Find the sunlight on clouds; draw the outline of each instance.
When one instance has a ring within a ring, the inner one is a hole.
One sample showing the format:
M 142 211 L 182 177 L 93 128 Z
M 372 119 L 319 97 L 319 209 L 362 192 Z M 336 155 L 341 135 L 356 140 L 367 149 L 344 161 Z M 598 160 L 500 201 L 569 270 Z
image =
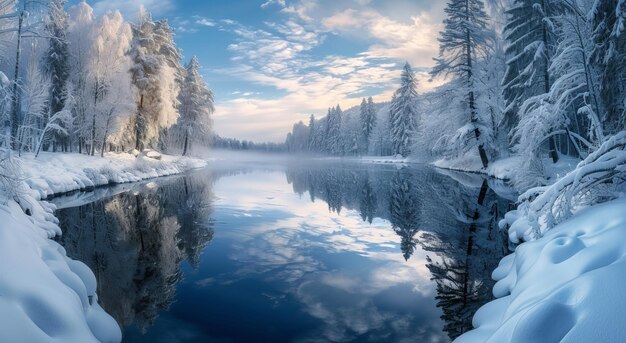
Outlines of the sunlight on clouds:
M 418 72 L 419 90 L 426 91 L 440 84 L 428 82 L 429 77 L 424 68 L 429 68 L 438 48 L 436 37 L 440 26 L 438 19 L 426 12 L 417 13 L 402 23 L 392 19 L 367 6 L 371 1 L 352 1 L 353 6 L 366 6 L 359 10 L 348 8 L 324 17 L 319 17 L 319 2 L 311 0 L 304 0 L 287 4 L 279 1 L 270 0 L 263 4 L 264 8 L 277 4 L 286 18 L 281 22 L 265 22 L 263 28 L 251 28 L 234 21 L 224 22 L 223 29 L 236 35 L 236 40 L 227 47 L 232 53 L 231 61 L 237 64 L 236 68 L 215 71 L 263 86 L 270 86 L 287 94 L 271 99 L 247 96 L 218 102 L 215 117 L 216 130 L 225 136 L 279 142 L 283 140 L 293 124 L 299 120 L 307 121 L 309 115 L 323 116 L 329 106 L 339 104 L 345 109 L 359 104 L 362 96 L 372 94 L 376 102 L 389 101 L 394 90 L 399 82 L 400 68 L 405 61 L 411 62 Z M 312 50 L 322 47 L 327 35 L 337 35 L 350 39 L 364 39 L 369 42 L 369 48 L 353 56 L 328 55 L 319 57 Z

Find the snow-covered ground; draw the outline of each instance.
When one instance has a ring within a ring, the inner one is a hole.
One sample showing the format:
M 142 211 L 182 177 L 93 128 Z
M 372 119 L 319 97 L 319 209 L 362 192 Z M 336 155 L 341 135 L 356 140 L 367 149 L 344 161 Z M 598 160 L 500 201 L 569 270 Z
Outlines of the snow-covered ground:
M 626 328 L 623 324 L 626 299 L 623 292 L 626 276 L 626 199 L 620 199 L 607 203 L 593 206 L 582 211 L 549 231 L 540 239 L 519 245 L 514 253 L 504 258 L 493 274 L 496 284 L 493 291 L 497 299 L 480 308 L 473 320 L 475 329 L 458 338 L 457 342 L 626 342 Z
M 474 173 L 479 173 L 488 175 L 492 177 L 504 180 L 518 181 L 522 178 L 528 178 L 528 171 L 524 164 L 524 157 L 516 156 L 499 159 L 491 162 L 487 169 L 484 169 L 478 156 L 472 155 L 465 156 L 467 157 L 452 160 L 446 159 L 440 159 L 431 164 L 438 168 Z M 550 179 L 558 178 L 575 168 L 581 159 L 565 156 L 561 156 L 560 160 L 556 163 L 552 163 L 548 158 L 543 161 L 543 172 L 541 176 Z
M 159 176 L 169 175 L 204 166 L 206 162 L 201 160 L 163 155 L 159 160 L 143 156 L 136 157 L 129 154 L 107 154 L 104 158 L 84 156 L 77 154 L 44 153 L 36 159 L 30 154 L 17 159 L 22 189 L 10 197 L 3 196 L 0 203 L 0 276 L 0 333 L 0 342 L 120 342 L 121 332 L 117 322 L 98 305 L 95 276 L 85 264 L 68 258 L 63 247 L 49 238 L 61 233 L 57 220 L 53 214 L 54 206 L 42 200 L 51 195 L 114 183 L 131 182 Z
M 68 153 L 43 153 L 36 158 L 31 154 L 24 155 L 19 160 L 24 180 L 28 186 L 39 194 L 40 199 L 44 199 L 52 195 L 65 193 L 77 190 L 88 190 L 99 186 L 139 181 L 145 179 L 176 174 L 191 169 L 206 166 L 206 161 L 193 158 L 176 156 L 162 155 L 160 160 L 155 159 L 144 156 L 136 156 L 126 153 L 106 153 L 104 158 Z

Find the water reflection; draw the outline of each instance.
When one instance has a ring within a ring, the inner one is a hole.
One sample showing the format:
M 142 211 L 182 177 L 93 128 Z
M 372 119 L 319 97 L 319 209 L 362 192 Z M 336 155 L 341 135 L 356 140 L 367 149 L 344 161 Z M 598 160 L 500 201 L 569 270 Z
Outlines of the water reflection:
M 143 330 L 151 326 L 160 312 L 169 308 L 176 298 L 176 286 L 181 279 L 180 264 L 185 259 L 192 265 L 197 266 L 201 252 L 213 236 L 213 225 L 210 219 L 212 195 L 211 185 L 192 175 L 161 182 L 157 185 L 151 182 L 104 200 L 58 211 L 57 216 L 64 231 L 60 241 L 67 251 L 68 255 L 89 265 L 97 278 L 99 298 L 102 306 L 124 327 L 134 323 Z
M 81 206 L 62 209 L 57 213 L 65 232 L 61 240 L 69 256 L 86 262 L 97 275 L 101 304 L 125 328 L 125 341 L 166 342 L 176 338 L 184 341 L 273 342 L 414 341 L 441 342 L 451 340 L 471 327 L 471 317 L 479 306 L 491 299 L 491 272 L 505 252 L 504 240 L 495 225 L 510 204 L 492 191 L 501 187 L 478 176 L 438 172 L 426 167 L 399 168 L 386 166 L 330 165 L 289 165 L 283 170 L 222 169 L 155 181 Z M 77 204 L 76 199 L 67 199 L 67 204 Z
M 426 258 L 427 266 L 437 287 L 436 304 L 443 311 L 444 330 L 451 340 L 471 329 L 471 318 L 478 308 L 492 299 L 491 290 L 494 284 L 490 277 L 491 272 L 506 253 L 506 238 L 497 228 L 497 223 L 503 214 L 511 208 L 512 202 L 498 196 L 492 188 L 503 188 L 495 179 L 489 181 L 480 176 L 434 170 L 429 168 L 396 168 L 381 167 L 364 169 L 330 167 L 309 169 L 295 168 L 287 171 L 289 181 L 293 183 L 294 191 L 300 193 L 308 191 L 312 199 L 320 198 L 327 202 L 330 210 L 339 212 L 342 207 L 358 209 L 363 220 L 371 222 L 375 216 L 389 220 L 393 229 L 400 238 L 400 246 L 404 259 L 408 260 L 414 253 L 418 244 L 428 254 Z

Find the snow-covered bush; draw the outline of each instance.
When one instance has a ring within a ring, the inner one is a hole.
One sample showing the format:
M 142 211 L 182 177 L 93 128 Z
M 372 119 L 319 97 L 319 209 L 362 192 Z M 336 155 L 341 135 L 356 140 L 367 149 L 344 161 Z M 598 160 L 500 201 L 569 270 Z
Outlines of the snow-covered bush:
M 542 236 L 544 232 L 567 219 L 575 212 L 584 207 L 614 199 L 624 193 L 626 184 L 626 131 L 622 131 L 606 140 L 598 149 L 578 164 L 576 168 L 550 186 L 532 188 L 520 196 L 518 209 L 507 214 L 504 220 L 500 223 L 501 227 L 509 226 L 509 236 L 512 242 L 517 243 L 523 240 L 533 240 Z

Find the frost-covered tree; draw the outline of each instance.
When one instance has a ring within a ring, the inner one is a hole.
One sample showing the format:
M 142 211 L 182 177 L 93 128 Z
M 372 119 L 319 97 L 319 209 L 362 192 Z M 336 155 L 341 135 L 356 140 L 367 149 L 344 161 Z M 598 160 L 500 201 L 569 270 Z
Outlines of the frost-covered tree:
M 211 116 L 214 110 L 214 95 L 202 78 L 199 71 L 200 67 L 197 57 L 193 56 L 186 68 L 186 74 L 181 89 L 179 98 L 180 104 L 179 108 L 180 116 L 176 125 L 183 143 L 183 156 L 186 155 L 191 146 L 195 142 L 204 142 L 208 145 L 210 137 L 212 125 L 212 120 Z
M 512 7 L 507 12 L 508 19 L 504 30 L 506 41 L 507 69 L 503 81 L 503 92 L 506 103 L 505 116 L 503 124 L 510 130 L 517 125 L 519 110 L 525 100 L 533 96 L 549 92 L 553 78 L 549 70 L 558 40 L 558 26 L 554 19 L 565 12 L 566 8 L 565 2 L 561 0 L 515 0 Z M 554 162 L 558 161 L 558 156 L 555 137 L 553 135 L 548 141 L 550 155 Z
M 461 80 L 461 84 L 465 89 L 466 96 L 464 100 L 467 113 L 468 124 L 461 128 L 463 132 L 462 136 L 473 134 L 478 146 L 479 153 L 483 167 L 488 167 L 489 159 L 485 146 L 485 141 L 480 129 L 484 126 L 477 110 L 476 97 L 476 84 L 475 65 L 478 59 L 486 57 L 489 42 L 492 38 L 492 31 L 488 29 L 488 17 L 482 0 L 449 0 L 445 9 L 446 17 L 444 21 L 444 28 L 439 37 L 440 48 L 439 57 L 435 59 L 436 64 L 431 73 L 435 76 L 453 76 Z
M 584 9 L 575 7 L 571 11 L 552 20 L 558 24 L 560 38 L 549 67 L 548 72 L 554 80 L 548 92 L 531 97 L 520 106 L 520 121 L 514 132 L 515 141 L 519 142 L 516 148 L 518 152 L 524 156 L 526 161 L 532 161 L 537 156 L 537 151 L 549 137 L 563 133 L 568 139 L 568 143 L 574 150 L 573 154 L 584 159 L 588 153 L 598 147 L 604 139 L 604 125 L 600 118 L 603 108 L 598 85 L 598 74 L 595 67 L 590 63 L 589 58 L 592 52 L 592 46 L 588 40 L 591 34 L 591 27 L 582 15 Z
M 19 143 L 18 152 L 25 150 L 34 151 L 39 144 L 40 135 L 42 126 L 46 124 L 48 116 L 48 109 L 50 98 L 50 77 L 45 73 L 40 70 L 36 54 L 31 54 L 25 70 L 25 75 L 22 88 L 21 105 L 22 119 L 18 129 L 18 134 L 17 139 Z
M 417 107 L 417 81 L 409 63 L 407 62 L 404 67 L 402 72 L 400 89 L 396 90 L 394 99 L 391 105 L 390 119 L 392 148 L 394 154 L 399 154 L 405 157 L 410 154 L 417 128 L 416 125 L 418 118 Z
M 316 122 L 315 117 L 312 113 L 309 119 L 309 123 L 308 127 L 309 131 L 308 135 L 307 150 L 311 152 L 316 151 L 320 147 L 316 144 L 318 144 L 319 140 L 317 139 L 317 135 L 318 135 Z
M 50 79 L 50 86 L 49 93 L 50 99 L 48 104 L 49 112 L 44 121 L 44 125 L 46 125 L 49 117 L 60 111 L 64 108 L 66 99 L 63 98 L 64 91 L 69 77 L 69 53 L 67 37 L 68 20 L 68 16 L 64 8 L 67 0 L 51 0 L 48 6 L 49 10 L 48 14 L 45 20 L 45 30 L 49 39 L 49 43 L 48 50 L 44 56 L 43 67 Z M 57 135 L 53 141 L 53 149 L 56 149 L 56 144 L 62 144 L 62 149 L 65 150 L 69 147 L 67 143 L 67 136 L 63 136 Z M 70 134 L 66 127 L 65 133 Z
M 599 84 L 601 96 L 606 112 L 601 115 L 601 119 L 605 122 L 606 130 L 610 133 L 615 133 L 626 128 L 626 69 L 624 65 L 626 58 L 626 3 L 622 0 L 595 0 L 588 15 L 592 25 L 592 46 L 591 61 L 601 74 L 601 79 Z
M 360 152 L 366 154 L 367 154 L 370 141 L 374 128 L 376 124 L 376 112 L 372 97 L 370 97 L 366 100 L 364 97 L 360 106 L 360 119 L 361 129 Z
M 135 121 L 135 148 L 142 149 L 148 147 L 155 148 L 158 143 L 161 131 L 172 126 L 176 122 L 178 115 L 176 108 L 178 104 L 179 81 L 181 69 L 179 65 L 180 52 L 176 47 L 173 40 L 173 30 L 166 21 L 154 22 L 150 14 L 141 8 L 137 21 L 133 26 L 133 40 L 130 53 L 134 64 L 131 70 L 134 86 L 138 89 L 137 104 L 137 113 Z
M 347 111 L 343 117 L 343 122 L 341 128 L 342 134 L 343 154 L 353 156 L 359 154 L 361 150 L 360 147 L 360 125 L 359 116 L 353 115 L 351 111 Z
M 342 129 L 341 131 L 343 112 L 338 104 L 336 107 L 329 110 L 329 115 L 327 121 L 328 130 L 327 137 L 327 152 L 334 155 L 338 155 L 342 154 L 343 150 L 342 137 L 341 138 Z
M 69 14 L 67 37 L 69 43 L 69 63 L 72 67 L 72 71 L 69 76 L 69 80 L 73 83 L 75 92 L 74 125 L 76 132 L 78 151 L 82 153 L 84 148 L 90 140 L 90 135 L 89 124 L 94 121 L 87 117 L 95 115 L 92 109 L 94 101 L 92 69 L 94 50 L 94 38 L 96 34 L 95 19 L 92 8 L 85 2 L 81 2 L 71 8 Z
M 94 61 L 92 65 L 94 103 L 91 127 L 91 149 L 90 154 L 94 156 L 95 150 L 99 146 L 101 155 L 103 155 L 107 143 L 110 137 L 115 140 L 115 133 L 119 133 L 121 128 L 131 117 L 136 108 L 134 102 L 134 91 L 131 86 L 131 76 L 129 71 L 133 63 L 127 53 L 132 41 L 132 33 L 130 25 L 125 22 L 120 12 L 117 11 L 104 15 L 98 23 L 94 43 Z

